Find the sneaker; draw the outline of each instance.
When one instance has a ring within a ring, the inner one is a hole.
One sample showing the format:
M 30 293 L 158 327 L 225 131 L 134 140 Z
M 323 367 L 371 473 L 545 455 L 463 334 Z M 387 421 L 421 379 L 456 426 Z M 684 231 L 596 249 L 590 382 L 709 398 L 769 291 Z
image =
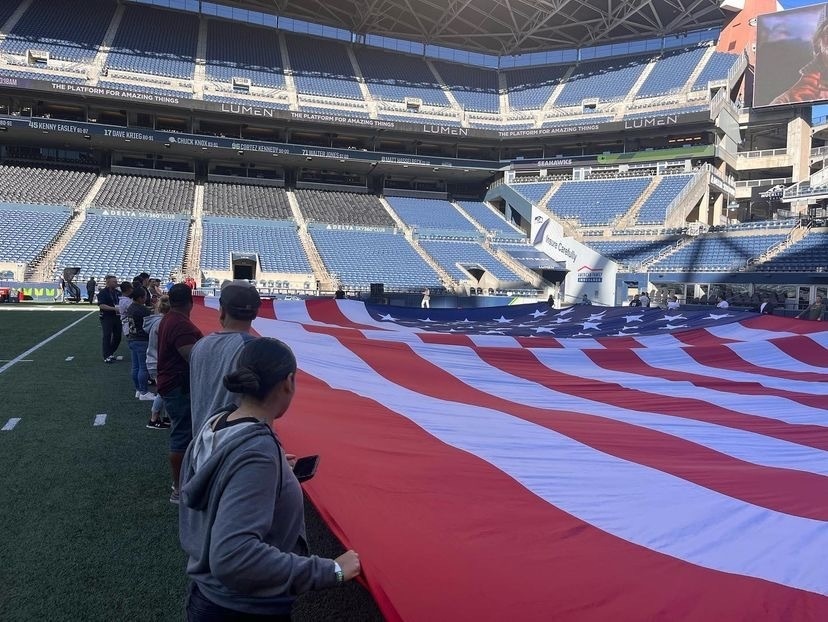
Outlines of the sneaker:
M 154 401 L 155 397 L 155 395 L 148 391 L 144 393 L 136 392 L 137 393 L 136 397 L 141 401 Z
M 157 420 L 153 421 L 151 420 L 146 423 L 146 428 L 151 429 L 165 429 L 165 425 L 164 427 L 162 420 Z
M 171 424 L 170 420 L 166 419 L 162 419 L 161 422 L 161 426 L 163 429 L 167 429 L 171 428 Z
M 140 391 L 136 390 L 135 393 L 135 398 L 139 398 L 141 394 Z
M 123 361 L 124 359 L 124 357 L 119 355 L 120 356 L 116 356 L 115 359 L 117 361 Z
M 170 497 L 169 499 L 170 503 L 177 505 L 180 503 L 180 497 L 179 492 L 177 489 L 173 488 L 171 492 Z
M 105 363 L 109 364 L 114 362 L 115 361 L 115 357 L 114 356 L 110 356 L 105 358 L 104 359 L 104 363 Z

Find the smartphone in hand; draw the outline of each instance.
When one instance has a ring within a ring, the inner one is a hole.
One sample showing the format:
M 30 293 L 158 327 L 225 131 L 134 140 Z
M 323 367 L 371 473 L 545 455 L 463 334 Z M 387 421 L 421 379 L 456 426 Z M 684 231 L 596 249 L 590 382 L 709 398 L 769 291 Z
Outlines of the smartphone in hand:
M 319 455 L 313 455 L 297 459 L 293 469 L 294 474 L 300 483 L 304 482 L 310 479 L 315 475 L 320 459 Z

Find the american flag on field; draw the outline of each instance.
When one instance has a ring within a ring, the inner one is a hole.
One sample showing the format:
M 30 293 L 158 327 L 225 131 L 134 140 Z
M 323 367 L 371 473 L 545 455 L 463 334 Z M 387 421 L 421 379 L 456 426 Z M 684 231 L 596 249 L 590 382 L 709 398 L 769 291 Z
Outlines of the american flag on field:
M 389 620 L 721 621 L 828 620 L 828 334 L 823 324 L 721 310 L 667 312 L 656 309 L 577 307 L 559 311 L 536 305 L 469 310 L 429 310 L 374 307 L 353 301 L 313 300 L 267 303 L 253 327 L 261 335 L 278 337 L 294 348 L 301 370 L 296 401 L 276 430 L 291 453 L 322 455 L 320 471 L 305 489 L 342 542 L 360 552 L 367 584 Z M 217 328 L 216 299 L 208 299 L 193 315 L 205 330 Z

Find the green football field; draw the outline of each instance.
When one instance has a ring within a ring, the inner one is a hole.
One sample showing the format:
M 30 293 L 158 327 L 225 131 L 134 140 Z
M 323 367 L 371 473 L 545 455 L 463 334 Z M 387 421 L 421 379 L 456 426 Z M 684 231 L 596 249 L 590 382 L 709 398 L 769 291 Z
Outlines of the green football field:
M 129 373 L 129 352 L 124 342 L 119 351 L 125 361 L 105 366 L 100 356 L 100 331 L 96 313 L 83 311 L 0 311 L 0 427 L 12 428 L 0 431 L 0 621 L 37 620 L 182 620 L 186 583 L 185 558 L 177 543 L 177 507 L 169 503 L 170 477 L 167 459 L 168 432 L 145 429 L 150 403 L 136 401 Z M 377 620 L 382 619 L 368 593 L 355 583 L 344 588 L 307 595 L 296 605 L 295 620 Z M 307 505 L 308 535 L 315 553 L 333 557 L 344 550 Z M 14 359 L 76 322 L 78 323 L 9 366 Z M 102 425 L 95 425 L 98 415 L 107 415 Z

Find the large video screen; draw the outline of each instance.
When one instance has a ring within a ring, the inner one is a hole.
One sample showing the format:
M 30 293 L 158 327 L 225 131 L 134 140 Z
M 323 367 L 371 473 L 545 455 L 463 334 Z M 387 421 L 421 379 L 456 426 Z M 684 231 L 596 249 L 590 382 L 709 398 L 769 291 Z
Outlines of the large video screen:
M 806 7 L 759 16 L 757 26 L 757 41 L 754 95 L 754 107 L 816 102 L 828 100 L 828 2 Z

